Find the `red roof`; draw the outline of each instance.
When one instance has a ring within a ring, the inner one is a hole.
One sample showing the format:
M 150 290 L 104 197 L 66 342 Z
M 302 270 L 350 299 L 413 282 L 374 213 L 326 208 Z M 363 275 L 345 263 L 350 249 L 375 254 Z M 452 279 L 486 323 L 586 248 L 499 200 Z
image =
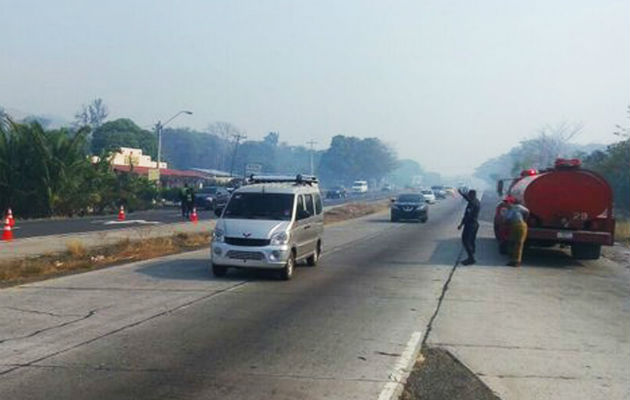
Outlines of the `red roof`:
M 204 178 L 207 176 L 199 171 L 170 169 L 160 168 L 160 175 L 163 176 L 185 177 L 192 178 Z M 113 168 L 115 171 L 128 172 L 133 172 L 140 175 L 148 175 L 148 171 L 153 168 L 134 166 L 132 171 L 131 167 L 126 165 L 114 165 Z

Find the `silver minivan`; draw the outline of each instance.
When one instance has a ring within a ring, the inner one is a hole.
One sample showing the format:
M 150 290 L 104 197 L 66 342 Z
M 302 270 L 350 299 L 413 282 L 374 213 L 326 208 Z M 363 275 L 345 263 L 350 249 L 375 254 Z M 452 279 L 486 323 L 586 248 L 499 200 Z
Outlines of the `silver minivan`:
M 234 192 L 223 210 L 218 210 L 219 219 L 216 224 L 211 245 L 211 262 L 213 274 L 218 277 L 224 276 L 229 267 L 250 268 L 277 269 L 284 280 L 292 278 L 296 262 L 304 260 L 311 266 L 316 266 L 322 251 L 323 217 L 323 204 L 317 181 L 314 177 L 298 177 L 252 177 L 249 184 L 241 187 Z

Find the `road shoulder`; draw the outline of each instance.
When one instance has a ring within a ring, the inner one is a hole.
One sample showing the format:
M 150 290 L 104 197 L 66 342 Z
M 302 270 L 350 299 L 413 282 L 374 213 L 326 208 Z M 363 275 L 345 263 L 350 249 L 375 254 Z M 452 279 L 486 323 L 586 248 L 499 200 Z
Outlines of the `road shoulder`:
M 531 249 L 525 255 L 522 269 L 506 267 L 504 257 L 498 255 L 490 223 L 482 221 L 478 241 L 478 264 L 472 267 L 459 267 L 453 278 L 428 341 L 429 345 L 446 349 L 454 355 L 504 400 L 529 398 L 544 399 L 625 399 L 630 397 L 630 327 L 627 322 L 630 318 L 630 277 L 627 269 L 606 258 L 587 262 L 573 260 L 566 252 L 559 249 Z

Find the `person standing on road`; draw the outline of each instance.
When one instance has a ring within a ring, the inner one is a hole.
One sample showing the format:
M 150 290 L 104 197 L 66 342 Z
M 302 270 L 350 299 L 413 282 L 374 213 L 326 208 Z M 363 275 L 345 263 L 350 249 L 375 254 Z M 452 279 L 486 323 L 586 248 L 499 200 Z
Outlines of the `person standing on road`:
M 188 193 L 188 184 L 186 184 L 180 189 L 180 193 L 179 195 L 181 207 L 182 216 L 183 218 L 187 218 L 188 214 L 187 191 Z
M 191 213 L 194 206 L 194 202 L 195 198 L 193 187 L 187 185 L 186 196 L 187 209 L 186 212 L 186 218 L 189 218 L 190 214 Z
M 509 238 L 511 250 L 510 253 L 510 260 L 507 264 L 508 266 L 519 267 L 521 266 L 522 256 L 525 239 L 526 241 L 528 227 L 526 221 L 529 215 L 529 210 L 518 202 L 515 198 L 509 198 L 508 204 L 509 206 L 506 215 L 506 220 L 508 221 L 510 228 L 510 234 Z
M 480 203 L 476 196 L 476 190 L 470 190 L 466 193 L 459 189 L 458 192 L 468 203 L 463 217 L 458 227 L 459 231 L 463 226 L 462 239 L 463 246 L 468 256 L 466 260 L 462 261 L 462 265 L 471 265 L 476 263 L 474 256 L 476 248 L 475 242 L 477 233 L 479 226 L 478 221 L 478 217 L 480 209 Z

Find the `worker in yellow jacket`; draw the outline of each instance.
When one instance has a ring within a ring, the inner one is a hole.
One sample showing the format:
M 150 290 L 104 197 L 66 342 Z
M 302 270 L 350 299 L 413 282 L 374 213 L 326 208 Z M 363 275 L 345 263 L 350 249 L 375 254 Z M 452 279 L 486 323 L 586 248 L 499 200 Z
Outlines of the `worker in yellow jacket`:
M 529 210 L 518 202 L 515 198 L 510 198 L 509 207 L 506 216 L 507 221 L 510 225 L 510 246 L 511 244 L 510 260 L 507 264 L 508 266 L 521 267 L 523 249 L 527 234 L 528 227 L 526 222 L 529 215 Z

